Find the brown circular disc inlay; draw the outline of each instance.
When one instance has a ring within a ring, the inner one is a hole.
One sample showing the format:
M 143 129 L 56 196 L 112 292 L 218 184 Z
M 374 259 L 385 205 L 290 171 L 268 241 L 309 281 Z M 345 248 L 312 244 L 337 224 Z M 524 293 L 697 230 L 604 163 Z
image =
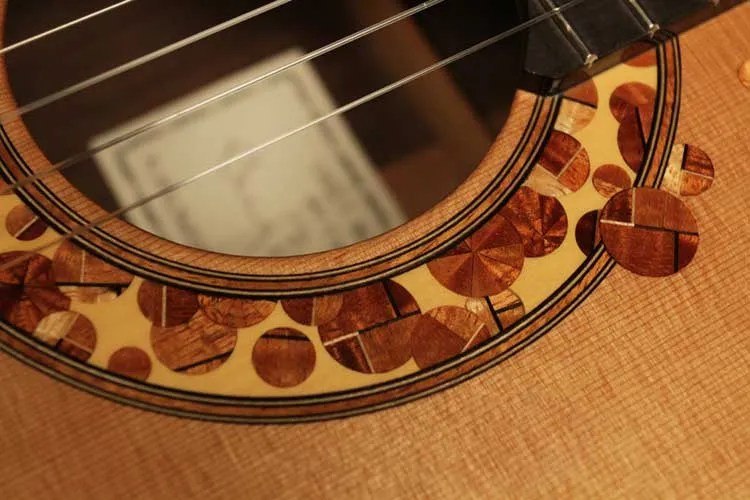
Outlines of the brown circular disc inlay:
M 564 93 L 555 127 L 556 129 L 569 134 L 573 134 L 588 126 L 595 117 L 598 106 L 599 98 L 597 89 L 593 79 L 588 79 L 583 82 L 568 90 Z
M 417 365 L 422 369 L 432 366 L 468 350 L 491 337 L 490 332 L 485 322 L 467 309 L 453 306 L 444 306 L 432 310 L 422 315 L 414 331 L 412 338 L 412 354 Z
M 140 380 L 146 380 L 150 374 L 152 365 L 149 355 L 141 349 L 132 346 L 122 348 L 113 353 L 108 360 L 108 370 L 133 379 Z
M 608 252 L 620 265 L 633 272 L 647 276 L 666 276 L 676 273 L 690 263 L 697 251 L 699 240 L 697 223 L 691 212 L 681 200 L 664 191 L 650 188 L 639 188 L 620 192 L 611 199 L 602 211 L 599 226 L 602 239 Z
M 562 244 L 566 236 L 568 227 L 567 216 L 562 205 L 557 199 L 542 195 L 527 187 L 522 187 L 503 209 L 502 213 L 514 226 L 522 238 L 525 255 L 529 257 L 540 257 L 552 253 Z
M 696 196 L 706 191 L 712 186 L 715 174 L 712 160 L 705 152 L 695 146 L 678 144 L 673 146 L 662 187 L 673 194 L 684 196 Z
M 146 281 L 141 284 L 138 293 L 138 303 L 142 312 L 155 326 L 164 327 L 171 327 L 183 324 L 190 320 L 199 308 L 198 295 L 192 292 Z
M 172 327 L 164 327 L 154 326 L 151 330 L 151 343 L 155 353 L 161 362 L 173 371 L 195 374 L 205 373 L 214 370 L 224 363 L 234 350 L 237 338 L 236 330 L 213 322 L 200 310 L 187 323 Z
M 588 154 L 579 141 L 568 134 L 554 130 L 551 135 L 543 151 L 537 166 L 532 172 L 526 184 L 538 193 L 548 196 L 562 196 L 579 190 L 589 177 L 590 169 L 590 162 Z
M 13 237 L 22 241 L 30 241 L 39 238 L 47 230 L 47 224 L 42 220 L 33 212 L 29 208 L 24 205 L 17 205 L 7 214 L 5 225 L 7 232 Z
M 313 372 L 315 365 L 315 350 L 311 341 L 300 331 L 290 328 L 276 328 L 265 333 L 256 343 L 253 349 L 252 360 L 257 373 L 266 382 L 277 387 L 293 387 L 305 381 Z
M 599 211 L 595 210 L 587 213 L 578 221 L 575 232 L 577 245 L 582 252 L 589 257 L 601 241 L 599 230 Z
M 7 269 L 0 270 L 0 313 L 6 321 L 28 332 L 33 332 L 41 319 L 51 313 L 68 309 L 70 304 L 70 299 L 58 290 L 53 278 L 52 263 L 47 257 L 35 254 L 29 258 L 26 252 L 9 252 L 0 255 L 0 268 L 8 265 L 17 260 L 22 259 Z
M 609 164 L 598 167 L 594 173 L 592 181 L 595 188 L 602 196 L 609 198 L 618 192 L 631 187 L 632 183 L 631 179 L 627 172 L 616 165 Z
M 343 297 L 339 294 L 307 298 L 282 300 L 282 306 L 287 315 L 295 321 L 304 325 L 316 326 L 330 322 L 337 316 L 343 304 Z
M 471 236 L 444 255 L 430 262 L 428 268 L 434 277 L 448 289 L 463 296 L 480 297 L 496 294 L 506 289 L 518 278 L 524 263 L 524 248 L 520 236 L 512 224 L 501 215 L 497 215 Z
M 96 345 L 97 338 L 95 328 L 89 319 L 79 313 L 71 311 L 59 311 L 44 317 L 38 324 L 33 335 L 63 353 L 80 361 L 86 361 L 91 355 Z
M 614 117 L 620 124 L 618 131 L 618 146 L 625 161 L 634 172 L 639 172 L 645 157 L 646 149 L 651 136 L 653 119 L 655 109 L 656 91 L 647 85 L 633 82 L 622 85 L 615 90 L 610 99 L 610 109 Z
M 318 327 L 321 339 L 326 349 L 332 357 L 345 367 L 364 373 L 381 373 L 390 371 L 399 367 L 411 358 L 410 345 L 412 332 L 417 323 L 420 313 L 418 305 L 406 289 L 391 280 L 383 282 L 342 293 L 342 305 L 339 312 L 333 320 Z
M 276 302 L 264 300 L 238 299 L 200 295 L 198 299 L 201 308 L 208 318 L 216 323 L 233 328 L 243 328 L 258 324 L 267 318 L 273 311 L 276 306 Z

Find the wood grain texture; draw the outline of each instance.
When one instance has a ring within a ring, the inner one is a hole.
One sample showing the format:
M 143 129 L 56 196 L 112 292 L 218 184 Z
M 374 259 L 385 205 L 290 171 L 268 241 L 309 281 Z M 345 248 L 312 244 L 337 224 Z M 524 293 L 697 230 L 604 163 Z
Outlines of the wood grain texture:
M 474 497 L 642 497 L 663 496 L 744 497 L 750 490 L 750 416 L 750 340 L 746 334 L 750 232 L 745 221 L 750 208 L 746 192 L 746 158 L 750 157 L 750 93 L 738 80 L 737 70 L 750 54 L 750 6 L 745 6 L 683 37 L 684 89 L 678 141 L 701 146 L 718 168 L 713 188 L 688 203 L 701 225 L 701 248 L 693 263 L 677 276 L 658 280 L 638 277 L 617 268 L 584 305 L 533 346 L 477 378 L 448 391 L 396 409 L 346 420 L 294 426 L 248 427 L 209 424 L 160 416 L 89 396 L 3 356 L 0 360 L 0 447 L 0 489 L 6 498 L 134 498 L 254 496 L 258 498 L 416 496 L 435 498 Z

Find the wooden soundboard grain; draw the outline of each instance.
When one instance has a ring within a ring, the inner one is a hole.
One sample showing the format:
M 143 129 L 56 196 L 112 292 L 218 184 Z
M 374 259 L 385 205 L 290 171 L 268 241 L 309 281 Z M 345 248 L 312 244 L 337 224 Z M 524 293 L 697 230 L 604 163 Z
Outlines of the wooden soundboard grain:
M 222 425 L 166 417 L 115 404 L 68 387 L 5 356 L 0 357 L 0 488 L 3 498 L 91 498 L 250 497 L 254 498 L 463 497 L 742 497 L 750 494 L 750 367 L 748 247 L 750 243 L 746 171 L 750 150 L 750 93 L 740 82 L 737 71 L 750 56 L 750 5 L 745 5 L 683 37 L 683 108 L 677 141 L 696 145 L 709 153 L 718 171 L 713 188 L 688 202 L 701 226 L 701 245 L 695 261 L 678 275 L 660 280 L 638 277 L 618 267 L 580 308 L 534 345 L 495 368 L 455 388 L 404 406 L 360 417 L 315 424 L 257 427 Z

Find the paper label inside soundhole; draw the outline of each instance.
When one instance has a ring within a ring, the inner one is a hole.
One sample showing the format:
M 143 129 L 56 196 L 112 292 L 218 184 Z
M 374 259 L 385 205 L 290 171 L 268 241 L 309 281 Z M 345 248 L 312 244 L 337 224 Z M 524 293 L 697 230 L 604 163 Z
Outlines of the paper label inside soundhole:
M 407 220 L 343 116 L 334 116 L 319 124 L 247 156 L 194 183 L 127 213 L 124 217 L 137 226 L 178 243 L 231 254 L 269 256 L 314 252 L 344 246 L 383 232 Z M 189 114 L 108 149 L 96 156 L 99 169 L 121 207 L 128 205 L 171 184 L 232 159 L 335 110 L 337 106 L 311 62 L 303 63 Z M 304 53 L 295 47 L 158 108 L 91 140 L 90 148 L 102 144 L 143 125 L 172 114 L 300 58 Z

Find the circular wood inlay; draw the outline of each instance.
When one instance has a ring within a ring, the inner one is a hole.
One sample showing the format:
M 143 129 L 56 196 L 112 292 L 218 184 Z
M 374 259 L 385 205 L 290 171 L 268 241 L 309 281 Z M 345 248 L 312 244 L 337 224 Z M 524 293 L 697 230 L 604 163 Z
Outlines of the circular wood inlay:
M 635 173 L 639 172 L 642 166 L 647 146 L 652 132 L 654 113 L 654 102 L 656 98 L 656 90 L 644 83 L 627 83 L 617 88 L 610 98 L 610 109 L 614 117 L 620 124 L 618 132 L 618 145 L 625 161 Z
M 138 304 L 142 313 L 155 325 L 161 327 L 171 327 L 183 324 L 190 320 L 199 308 L 198 295 L 192 292 L 146 281 L 140 287 L 138 293 Z
M 315 366 L 315 350 L 310 340 L 302 333 L 297 330 L 289 328 L 278 328 L 266 332 L 256 343 L 253 349 L 252 360 L 258 375 L 266 382 L 277 387 L 291 387 L 301 384 L 311 375 Z
M 487 325 L 477 316 L 468 310 L 457 307 L 446 306 L 431 310 L 421 317 L 413 335 L 412 350 L 415 361 L 420 368 L 424 368 L 435 365 L 456 355 L 488 339 L 490 335 Z
M 419 316 L 419 308 L 410 293 L 395 282 L 388 281 L 381 284 L 371 285 L 341 294 L 342 305 L 334 319 L 317 327 L 321 340 L 327 351 L 336 361 L 349 369 L 364 373 L 384 373 L 398 368 L 409 360 L 411 336 Z
M 663 188 L 674 194 L 682 196 L 696 196 L 706 191 L 712 186 L 714 179 L 714 165 L 707 153 L 694 146 L 678 144 L 673 147 L 663 184 Z
M 95 327 L 89 319 L 79 313 L 68 311 L 60 311 L 49 314 L 41 320 L 34 331 L 34 336 L 53 347 L 57 350 L 71 357 L 81 361 L 87 360 L 92 354 L 96 346 L 97 338 Z
M 592 181 L 596 190 L 604 197 L 609 198 L 613 196 L 618 192 L 628 188 L 632 186 L 632 182 L 630 176 L 620 167 L 616 165 L 603 165 L 595 170 Z
M 8 252 L 0 255 L 0 267 L 9 265 L 13 266 L 0 271 L 0 313 L 5 320 L 29 332 L 33 332 L 42 318 L 52 313 L 67 310 L 70 304 L 70 299 L 60 292 L 54 281 L 52 269 L 52 262 L 46 257 L 39 255 L 34 255 L 16 264 L 11 264 L 22 256 L 23 252 Z
M 260 323 L 272 313 L 276 306 L 276 302 L 263 300 L 239 299 L 235 299 L 220 297 L 214 297 L 201 295 L 198 299 L 200 307 L 209 319 L 218 324 L 234 328 L 242 328 L 252 326 Z
M 46 223 L 42 220 L 27 207 L 24 205 L 17 205 L 7 215 L 5 226 L 9 234 L 15 238 L 22 241 L 29 241 L 37 239 L 46 231 L 47 227 Z
M 587 80 L 564 92 L 560 112 L 556 129 L 567 134 L 573 134 L 587 127 L 595 118 L 599 102 L 599 97 L 597 88 L 593 80 Z
M 566 237 L 568 224 L 567 216 L 563 205 L 555 198 L 543 195 L 527 187 L 523 187 L 519 190 L 505 207 L 502 213 L 515 227 L 522 239 L 525 255 L 529 257 L 542 257 L 555 251 L 562 243 Z
M 110 356 L 107 366 L 108 370 L 127 377 L 139 380 L 146 380 L 151 372 L 152 364 L 149 355 L 141 349 L 136 347 L 128 346 L 119 349 Z
M 697 222 L 688 208 L 681 200 L 664 191 L 647 188 L 637 188 L 621 192 L 613 197 L 602 210 L 599 226 L 602 239 L 610 255 L 622 266 L 635 273 L 647 276 L 668 276 L 679 271 L 689 264 L 695 255 L 699 241 Z
M 480 297 L 496 294 L 508 288 L 518 277 L 523 267 L 524 257 L 524 247 L 520 236 L 514 226 L 503 215 L 497 215 L 486 225 L 452 250 L 428 264 L 429 270 L 442 285 L 459 294 L 470 297 Z
M 590 162 L 588 154 L 580 142 L 571 135 L 555 130 L 552 134 L 540 158 L 538 167 L 533 171 L 527 185 L 539 193 L 548 196 L 558 196 L 572 193 L 578 191 L 589 178 L 590 168 Z
M 192 374 L 202 374 L 213 370 L 222 365 L 233 352 L 237 338 L 237 333 L 235 329 L 213 323 L 203 312 L 199 312 L 186 323 L 168 327 L 154 326 L 151 330 L 151 343 L 154 351 L 161 362 L 171 370 L 178 372 Z
M 295 321 L 304 325 L 318 326 L 334 320 L 343 306 L 343 296 L 339 294 L 307 298 L 282 300 L 282 306 L 285 312 Z
M 576 226 L 575 236 L 578 247 L 585 255 L 591 255 L 596 247 L 601 241 L 601 237 L 599 233 L 599 217 L 600 213 L 597 209 L 586 213 L 579 221 Z

